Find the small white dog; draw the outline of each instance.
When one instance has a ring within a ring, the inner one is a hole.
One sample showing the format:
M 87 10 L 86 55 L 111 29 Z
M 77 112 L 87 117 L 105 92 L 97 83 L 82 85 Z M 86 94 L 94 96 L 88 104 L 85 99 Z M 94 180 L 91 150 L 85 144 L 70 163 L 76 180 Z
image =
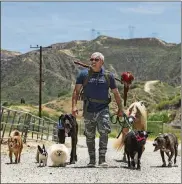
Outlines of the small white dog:
M 55 144 L 51 146 L 48 151 L 48 166 L 60 166 L 65 167 L 66 165 L 66 160 L 68 159 L 69 153 L 68 148 L 63 144 Z

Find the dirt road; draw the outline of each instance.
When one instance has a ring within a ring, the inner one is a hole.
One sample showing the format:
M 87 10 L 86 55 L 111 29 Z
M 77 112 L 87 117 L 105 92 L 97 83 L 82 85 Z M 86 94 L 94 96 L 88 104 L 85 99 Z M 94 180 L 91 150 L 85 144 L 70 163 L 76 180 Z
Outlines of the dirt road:
M 121 162 L 122 152 L 116 152 L 112 147 L 113 139 L 109 139 L 107 158 L 109 164 L 109 168 L 87 168 L 86 165 L 88 163 L 88 159 L 87 148 L 85 142 L 85 137 L 79 137 L 77 153 L 78 157 L 78 162 L 74 165 L 68 165 L 64 168 L 60 167 L 39 167 L 35 160 L 36 147 L 28 146 L 22 155 L 21 164 L 9 164 L 9 157 L 5 154 L 1 154 L 1 182 L 4 183 L 181 183 L 181 156 L 177 156 L 177 161 L 178 167 L 166 168 L 161 167 L 162 162 L 159 152 L 153 152 L 152 142 L 150 141 L 147 142 L 145 151 L 142 156 L 141 163 L 141 171 L 128 169 L 127 167 L 127 163 Z M 96 146 L 98 151 L 98 139 L 96 139 Z M 71 141 L 68 138 L 67 142 Z

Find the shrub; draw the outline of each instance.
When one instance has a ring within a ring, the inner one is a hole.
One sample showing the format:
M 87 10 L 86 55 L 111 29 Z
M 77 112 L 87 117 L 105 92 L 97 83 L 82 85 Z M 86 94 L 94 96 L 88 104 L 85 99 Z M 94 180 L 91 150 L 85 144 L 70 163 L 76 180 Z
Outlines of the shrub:
M 162 121 L 164 123 L 169 122 L 169 120 L 168 113 L 164 111 L 163 112 L 159 112 L 151 114 L 148 116 L 148 121 Z
M 58 97 L 64 96 L 65 95 L 69 93 L 68 91 L 65 90 L 61 91 L 59 94 L 58 92 Z

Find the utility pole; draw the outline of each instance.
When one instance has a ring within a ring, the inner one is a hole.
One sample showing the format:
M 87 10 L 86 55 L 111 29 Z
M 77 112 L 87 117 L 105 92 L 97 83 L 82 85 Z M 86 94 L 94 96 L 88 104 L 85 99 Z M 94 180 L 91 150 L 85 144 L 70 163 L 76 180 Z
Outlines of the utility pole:
M 43 83 L 42 76 L 42 48 L 52 48 L 52 46 L 45 47 L 39 46 L 37 45 L 36 47 L 32 47 L 30 44 L 30 48 L 39 48 L 40 50 L 40 61 L 39 65 L 40 63 L 39 72 L 39 116 L 41 119 L 42 115 L 42 81 Z

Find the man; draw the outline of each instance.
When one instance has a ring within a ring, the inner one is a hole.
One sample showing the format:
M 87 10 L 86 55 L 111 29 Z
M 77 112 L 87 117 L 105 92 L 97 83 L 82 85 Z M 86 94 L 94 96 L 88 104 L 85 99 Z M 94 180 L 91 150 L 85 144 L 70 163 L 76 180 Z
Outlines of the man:
M 91 68 L 89 69 L 82 70 L 77 77 L 76 84 L 73 92 L 72 101 L 72 115 L 76 117 L 78 110 L 76 106 L 80 91 L 83 85 L 84 91 L 84 114 L 83 112 L 85 127 L 85 131 L 86 141 L 90 158 L 89 167 L 94 167 L 96 163 L 95 148 L 95 144 L 96 126 L 100 135 L 99 144 L 99 165 L 103 167 L 108 167 L 105 157 L 107 150 L 108 139 L 108 135 L 111 131 L 110 124 L 109 108 L 108 104 L 110 103 L 110 98 L 108 98 L 109 94 L 109 86 L 114 95 L 116 102 L 118 106 L 118 116 L 122 117 L 123 110 L 121 98 L 115 83 L 115 80 L 113 74 L 109 73 L 109 78 L 107 79 L 105 71 L 103 67 L 104 61 L 104 57 L 102 53 L 96 52 L 91 55 L 90 61 L 91 63 Z

